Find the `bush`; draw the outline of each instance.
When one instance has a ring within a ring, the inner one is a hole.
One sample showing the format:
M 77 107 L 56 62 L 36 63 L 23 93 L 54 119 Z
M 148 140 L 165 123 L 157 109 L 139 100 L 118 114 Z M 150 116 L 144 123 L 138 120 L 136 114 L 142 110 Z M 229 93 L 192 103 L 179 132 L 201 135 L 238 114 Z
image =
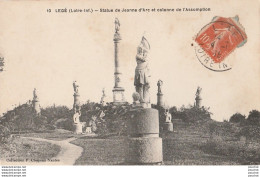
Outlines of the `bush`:
M 260 125 L 260 112 L 256 110 L 252 110 L 251 112 L 250 110 L 247 120 L 247 122 L 252 125 Z
M 181 111 L 174 113 L 177 115 L 185 122 L 188 123 L 195 123 L 204 122 L 210 120 L 211 120 L 211 114 L 213 114 L 209 112 L 209 108 L 207 108 L 203 107 L 199 108 L 192 106 L 191 106 L 187 108 L 183 107 L 179 110 Z
M 243 123 L 245 120 L 246 116 L 239 113 L 236 113 L 234 114 L 230 117 L 229 122 L 234 123 Z
M 9 139 L 10 135 L 10 130 L 8 128 L 1 125 L 0 126 L 0 142 L 3 143 L 4 143 Z

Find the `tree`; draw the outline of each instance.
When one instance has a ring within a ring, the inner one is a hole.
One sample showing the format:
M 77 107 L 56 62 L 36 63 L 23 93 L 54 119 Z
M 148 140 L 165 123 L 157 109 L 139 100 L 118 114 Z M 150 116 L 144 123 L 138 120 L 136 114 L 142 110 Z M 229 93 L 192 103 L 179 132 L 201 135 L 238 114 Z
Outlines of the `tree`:
M 246 117 L 246 116 L 239 113 L 236 113 L 234 114 L 230 117 L 229 122 L 234 123 L 240 123 L 245 121 Z
M 252 125 L 260 125 L 260 112 L 256 110 L 252 110 L 251 112 L 250 110 L 247 120 L 247 122 Z

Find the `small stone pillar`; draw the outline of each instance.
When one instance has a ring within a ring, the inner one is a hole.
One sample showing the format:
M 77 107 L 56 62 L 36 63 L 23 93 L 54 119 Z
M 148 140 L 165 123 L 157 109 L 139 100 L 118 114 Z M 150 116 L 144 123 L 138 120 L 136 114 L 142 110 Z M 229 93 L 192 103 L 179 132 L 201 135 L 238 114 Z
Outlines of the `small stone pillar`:
M 78 123 L 74 123 L 74 129 L 75 127 L 74 133 L 77 134 L 82 134 L 83 130 L 82 132 L 83 126 L 84 125 L 80 122 Z
M 197 97 L 195 98 L 196 102 L 196 107 L 199 108 L 201 107 L 201 102 L 202 98 L 201 97 Z
M 159 107 L 163 107 L 164 106 L 163 95 L 162 93 L 157 93 L 157 106 Z
M 33 98 L 32 102 L 33 110 L 37 115 L 40 115 L 41 114 L 40 103 L 39 105 L 39 100 L 36 90 L 36 88 L 34 88 L 33 94 Z
M 128 120 L 128 130 L 129 140 L 128 138 L 129 147 L 128 152 L 126 156 L 126 164 L 140 165 L 145 164 L 158 164 L 162 163 L 163 159 L 162 150 L 162 140 L 159 136 L 159 117 L 158 110 L 150 108 L 138 108 L 130 111 L 131 116 Z
M 159 107 L 163 107 L 164 105 L 163 94 L 161 88 L 163 84 L 163 81 L 161 80 L 160 79 L 157 83 L 158 88 L 157 99 L 157 106 Z
M 195 101 L 195 106 L 196 108 L 200 108 L 201 106 L 201 101 L 202 99 L 200 93 L 201 95 L 201 92 L 202 88 L 198 87 L 195 95 L 196 96 Z

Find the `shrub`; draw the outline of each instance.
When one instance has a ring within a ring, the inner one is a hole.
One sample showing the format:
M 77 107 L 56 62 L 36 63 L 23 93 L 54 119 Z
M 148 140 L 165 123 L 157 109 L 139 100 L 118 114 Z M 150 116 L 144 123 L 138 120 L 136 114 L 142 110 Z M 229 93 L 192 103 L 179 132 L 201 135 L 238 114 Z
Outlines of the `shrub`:
M 0 141 L 1 143 L 5 143 L 8 139 L 10 136 L 10 130 L 6 127 L 5 127 L 2 125 L 0 125 Z
M 250 110 L 247 120 L 247 122 L 252 125 L 260 125 L 260 112 L 256 110 L 252 110 L 251 112 Z
M 245 121 L 246 116 L 239 113 L 236 113 L 234 114 L 230 117 L 229 122 L 234 123 L 241 123 Z

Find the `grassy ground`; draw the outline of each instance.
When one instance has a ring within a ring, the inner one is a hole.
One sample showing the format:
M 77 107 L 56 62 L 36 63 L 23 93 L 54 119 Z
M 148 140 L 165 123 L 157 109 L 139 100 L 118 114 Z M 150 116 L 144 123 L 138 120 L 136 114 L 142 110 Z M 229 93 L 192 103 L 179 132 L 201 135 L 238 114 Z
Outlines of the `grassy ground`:
M 232 165 L 239 164 L 236 159 L 232 159 L 225 156 L 210 154 L 203 152 L 198 145 L 201 143 L 199 142 L 193 142 L 195 143 L 187 142 L 183 142 L 179 140 L 175 139 L 163 139 L 163 160 L 165 165 Z M 76 161 L 76 165 L 116 165 L 123 164 L 125 157 L 125 153 L 127 149 L 127 144 L 126 140 L 122 138 L 114 139 L 94 139 L 82 138 L 76 140 L 70 143 L 78 145 L 84 148 L 84 152 L 83 152 L 81 157 Z
M 174 132 L 161 134 L 163 141 L 163 163 L 166 165 L 239 165 L 260 164 L 260 143 L 255 141 L 253 142 L 247 141 L 246 143 L 233 137 L 220 135 L 216 136 L 210 135 L 207 125 L 197 125 L 189 126 L 180 122 L 174 124 Z M 122 137 L 116 136 L 103 138 L 93 137 L 87 137 L 84 135 L 76 135 L 71 132 L 62 130 L 56 130 L 56 131 L 45 133 L 32 133 L 20 135 L 21 136 L 36 137 L 60 141 L 72 137 L 78 138 L 70 143 L 81 146 L 84 150 L 80 158 L 76 161 L 75 165 L 119 165 L 124 163 L 128 145 L 126 137 Z M 16 137 L 12 142 L 5 146 L 1 143 L 0 148 L 1 157 L 10 157 L 23 158 L 27 157 L 38 158 L 54 157 L 59 151 L 59 147 L 45 142 L 40 142 Z
M 119 137 L 111 139 L 101 139 L 85 137 L 83 137 L 78 139 L 71 142 L 72 143 L 79 146 L 83 147 L 84 150 L 81 157 L 76 161 L 75 165 L 117 165 L 123 163 L 125 160 L 125 151 L 127 148 L 127 143 L 125 139 L 121 137 Z
M 166 165 L 239 165 L 260 164 L 260 143 L 253 142 L 246 144 L 237 140 L 230 140 L 230 137 L 211 137 L 205 127 L 188 126 L 181 124 L 174 128 L 174 133 L 162 134 L 163 140 L 163 163 Z M 76 161 L 76 165 L 112 165 L 123 164 L 125 157 L 125 153 L 127 149 L 127 142 L 126 138 L 115 137 L 112 139 L 102 139 L 83 137 L 70 143 L 83 147 L 84 151 L 81 157 Z
M 13 138 L 8 141 L 8 142 L 0 144 L 0 156 L 1 160 L 14 158 L 12 159 L 28 159 L 26 158 L 33 159 L 46 159 L 54 157 L 59 153 L 60 149 L 60 147 L 56 145 L 51 144 L 51 143 L 35 141 L 35 140 L 13 136 Z

